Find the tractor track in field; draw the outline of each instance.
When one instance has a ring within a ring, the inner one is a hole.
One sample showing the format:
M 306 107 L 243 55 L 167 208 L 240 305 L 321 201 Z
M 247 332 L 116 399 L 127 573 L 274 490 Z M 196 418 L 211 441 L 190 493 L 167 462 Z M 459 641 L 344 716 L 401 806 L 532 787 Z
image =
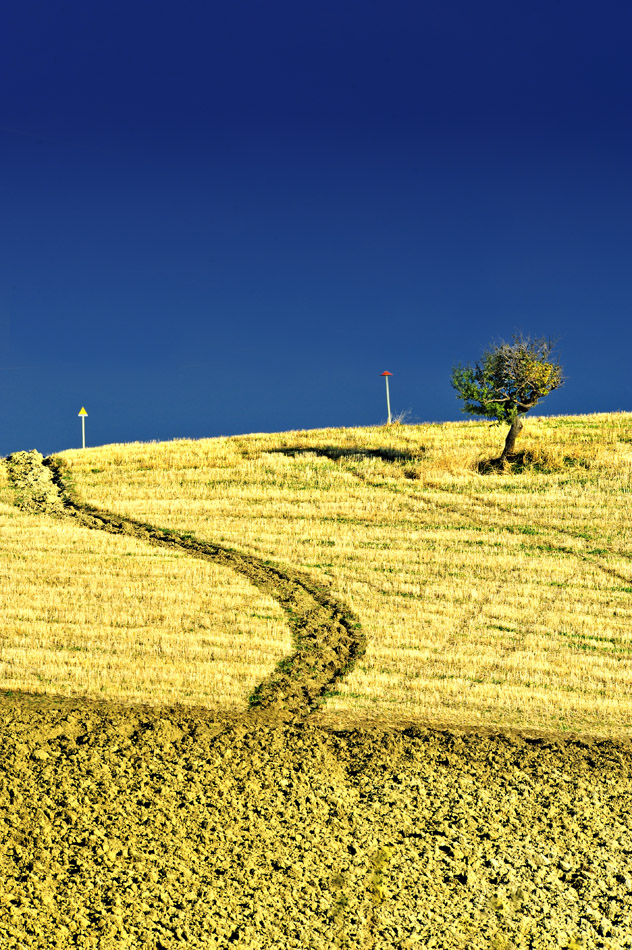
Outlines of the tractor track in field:
M 445 512 L 461 517 L 467 517 L 472 523 L 482 527 L 489 527 L 489 520 L 484 511 L 501 511 L 514 519 L 514 525 L 501 526 L 506 530 L 510 531 L 523 522 L 513 509 L 478 494 L 470 495 L 474 505 L 469 506 L 442 499 L 429 498 L 421 493 L 415 496 L 408 495 L 406 508 L 414 514 L 418 514 L 420 501 L 424 508 Z M 532 526 L 542 528 L 557 536 L 559 542 L 550 546 L 560 554 L 575 558 L 628 585 L 632 584 L 632 578 L 606 564 L 591 551 L 585 552 L 571 546 L 563 541 L 586 541 L 585 536 L 580 532 L 555 526 L 529 516 Z M 422 456 L 403 452 L 373 449 L 368 450 L 340 449 L 333 447 L 318 447 L 300 446 L 293 449 L 282 447 L 269 450 L 270 454 L 279 453 L 292 458 L 303 453 L 307 453 L 337 461 L 359 458 L 378 458 L 391 463 L 416 461 Z M 382 482 L 377 482 L 364 474 L 347 466 L 345 470 L 362 482 L 379 490 L 394 491 L 402 497 L 400 490 Z M 627 561 L 632 560 L 632 553 L 609 546 L 604 552 Z M 476 510 L 475 505 L 483 510 Z
M 6 460 L 9 478 L 16 494 L 16 504 L 23 510 L 70 518 L 86 528 L 130 536 L 172 550 L 180 550 L 192 556 L 231 568 L 278 602 L 287 615 L 296 651 L 279 663 L 269 678 L 259 684 L 250 698 L 251 715 L 269 715 L 289 721 L 301 719 L 316 709 L 324 696 L 365 652 L 365 639 L 358 622 L 348 609 L 315 584 L 307 575 L 290 569 L 282 569 L 250 554 L 167 530 L 91 506 L 76 499 L 64 482 L 62 461 L 54 457 L 44 458 L 38 451 L 12 453 Z

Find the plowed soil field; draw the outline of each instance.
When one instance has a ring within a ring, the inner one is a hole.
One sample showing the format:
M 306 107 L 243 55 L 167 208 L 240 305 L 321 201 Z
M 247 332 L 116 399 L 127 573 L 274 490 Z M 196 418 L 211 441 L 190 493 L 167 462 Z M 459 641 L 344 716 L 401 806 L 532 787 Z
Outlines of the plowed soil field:
M 631 749 L 621 744 L 409 729 L 327 729 L 310 725 L 217 719 L 200 710 L 115 707 L 73 701 L 4 696 L 1 707 L 0 833 L 2 866 L 0 944 L 4 948 L 264 948 L 542 948 L 632 948 L 632 842 Z

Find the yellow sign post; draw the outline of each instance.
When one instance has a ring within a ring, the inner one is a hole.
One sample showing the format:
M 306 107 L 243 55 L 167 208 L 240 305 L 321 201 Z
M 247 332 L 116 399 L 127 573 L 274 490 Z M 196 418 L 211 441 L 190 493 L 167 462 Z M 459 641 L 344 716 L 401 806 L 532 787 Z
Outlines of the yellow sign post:
M 86 410 L 82 407 L 78 415 L 81 419 L 82 423 L 82 448 L 86 449 L 85 448 L 85 419 L 88 414 Z

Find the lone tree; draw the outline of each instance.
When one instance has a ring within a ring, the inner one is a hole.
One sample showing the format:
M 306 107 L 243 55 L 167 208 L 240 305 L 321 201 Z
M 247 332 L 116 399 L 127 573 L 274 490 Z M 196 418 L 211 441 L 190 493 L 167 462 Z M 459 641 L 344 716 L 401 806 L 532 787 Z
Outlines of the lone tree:
M 515 334 L 511 343 L 502 342 L 485 351 L 481 359 L 474 367 L 460 365 L 452 369 L 451 382 L 460 399 L 464 400 L 463 411 L 475 416 L 485 417 L 510 425 L 503 450 L 498 461 L 505 461 L 514 451 L 516 440 L 522 429 L 524 414 L 552 391 L 563 386 L 564 380 L 561 365 L 552 357 L 553 343 L 543 338 L 532 340 Z

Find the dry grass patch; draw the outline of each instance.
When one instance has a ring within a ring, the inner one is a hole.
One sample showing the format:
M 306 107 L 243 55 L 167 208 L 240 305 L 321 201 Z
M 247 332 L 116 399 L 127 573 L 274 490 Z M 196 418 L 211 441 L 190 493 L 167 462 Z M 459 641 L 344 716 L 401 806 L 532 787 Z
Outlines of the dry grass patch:
M 279 606 L 230 570 L 127 538 L 93 531 L 45 516 L 27 515 L 12 506 L 4 466 L 0 466 L 0 689 L 149 702 L 245 708 L 248 695 L 290 648 L 290 636 Z
M 481 463 L 499 453 L 502 431 L 477 422 L 361 429 L 335 429 L 153 444 L 115 445 L 63 453 L 78 497 L 101 507 L 235 547 L 309 572 L 349 604 L 361 621 L 368 640 L 367 654 L 326 704 L 325 714 L 420 720 L 450 725 L 493 724 L 616 735 L 632 735 L 632 527 L 629 515 L 632 485 L 632 418 L 630 414 L 529 419 L 520 443 L 522 458 L 508 471 L 482 474 Z

